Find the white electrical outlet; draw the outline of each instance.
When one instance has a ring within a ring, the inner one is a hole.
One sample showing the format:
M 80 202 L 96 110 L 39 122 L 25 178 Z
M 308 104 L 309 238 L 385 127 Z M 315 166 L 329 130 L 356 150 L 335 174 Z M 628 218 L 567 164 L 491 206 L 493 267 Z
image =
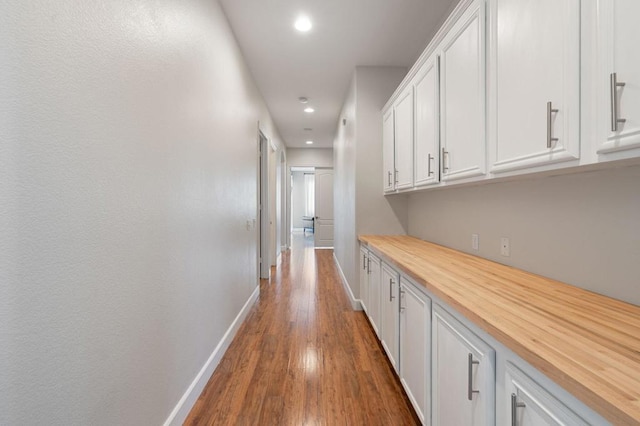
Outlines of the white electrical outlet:
M 505 237 L 502 237 L 500 241 L 500 252 L 502 256 L 509 257 L 510 255 L 510 245 L 509 238 Z
M 476 251 L 480 250 L 479 249 L 479 235 L 477 234 L 472 234 L 472 249 Z

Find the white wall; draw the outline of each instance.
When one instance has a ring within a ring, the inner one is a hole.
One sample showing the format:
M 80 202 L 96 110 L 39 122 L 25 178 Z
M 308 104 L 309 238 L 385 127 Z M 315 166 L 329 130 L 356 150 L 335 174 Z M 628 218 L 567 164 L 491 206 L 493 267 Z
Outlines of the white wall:
M 281 143 L 217 1 L 115 0 L 107 2 L 70 0 L 62 2 L 35 1 L 3 3 L 0 24 L 0 306 L 0 424 L 97 425 L 163 424 L 256 287 L 256 230 L 246 230 L 246 220 L 256 218 L 257 178 L 257 122 L 277 145 Z
M 336 257 L 355 297 L 359 296 L 359 245 L 357 239 L 358 234 L 405 234 L 407 230 L 407 201 L 405 196 L 386 197 L 382 195 L 382 121 L 381 110 L 406 73 L 406 67 L 363 67 L 356 68 L 339 120 L 334 147 L 336 189 L 334 206 L 336 219 L 335 246 Z M 342 118 L 347 120 L 343 126 Z
M 409 234 L 431 241 L 529 271 L 635 304 L 640 304 L 640 166 L 622 168 L 455 189 L 440 190 L 412 195 L 409 201 Z M 511 255 L 507 258 L 499 254 L 499 241 L 502 236 L 510 237 Z M 471 251 L 471 235 L 474 231 L 480 235 L 480 251 Z

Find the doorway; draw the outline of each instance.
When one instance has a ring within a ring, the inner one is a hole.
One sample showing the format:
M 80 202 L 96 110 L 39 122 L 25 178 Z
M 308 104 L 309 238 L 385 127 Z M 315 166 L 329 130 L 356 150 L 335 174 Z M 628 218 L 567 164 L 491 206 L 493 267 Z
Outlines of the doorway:
M 268 140 L 263 133 L 259 130 L 259 157 L 258 190 L 258 224 L 259 228 L 258 235 L 259 240 L 258 247 L 258 270 L 260 279 L 270 279 L 269 231 L 269 169 L 268 165 L 269 145 Z
M 333 248 L 333 170 L 329 168 L 301 167 L 291 167 L 290 196 L 291 203 L 290 212 L 290 233 L 303 233 L 308 238 L 313 238 L 315 248 Z

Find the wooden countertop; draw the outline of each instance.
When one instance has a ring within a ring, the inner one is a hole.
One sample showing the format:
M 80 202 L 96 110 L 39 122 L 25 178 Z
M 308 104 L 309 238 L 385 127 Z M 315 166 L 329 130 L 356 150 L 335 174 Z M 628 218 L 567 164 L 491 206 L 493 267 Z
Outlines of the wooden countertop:
M 553 280 L 408 236 L 379 236 L 363 235 L 358 239 L 437 296 L 615 425 L 629 425 L 640 424 L 640 307 L 622 302 Z

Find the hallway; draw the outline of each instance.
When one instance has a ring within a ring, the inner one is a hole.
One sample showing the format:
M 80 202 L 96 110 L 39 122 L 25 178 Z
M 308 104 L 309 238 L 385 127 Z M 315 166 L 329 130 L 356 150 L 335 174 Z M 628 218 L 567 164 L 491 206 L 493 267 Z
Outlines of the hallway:
M 345 294 L 330 250 L 313 250 L 313 237 L 297 233 L 292 237 L 292 250 L 286 251 L 271 283 L 263 280 L 259 299 L 196 403 L 185 423 L 191 425 L 259 424 L 264 425 L 409 425 L 418 423 L 363 313 L 353 311 Z

